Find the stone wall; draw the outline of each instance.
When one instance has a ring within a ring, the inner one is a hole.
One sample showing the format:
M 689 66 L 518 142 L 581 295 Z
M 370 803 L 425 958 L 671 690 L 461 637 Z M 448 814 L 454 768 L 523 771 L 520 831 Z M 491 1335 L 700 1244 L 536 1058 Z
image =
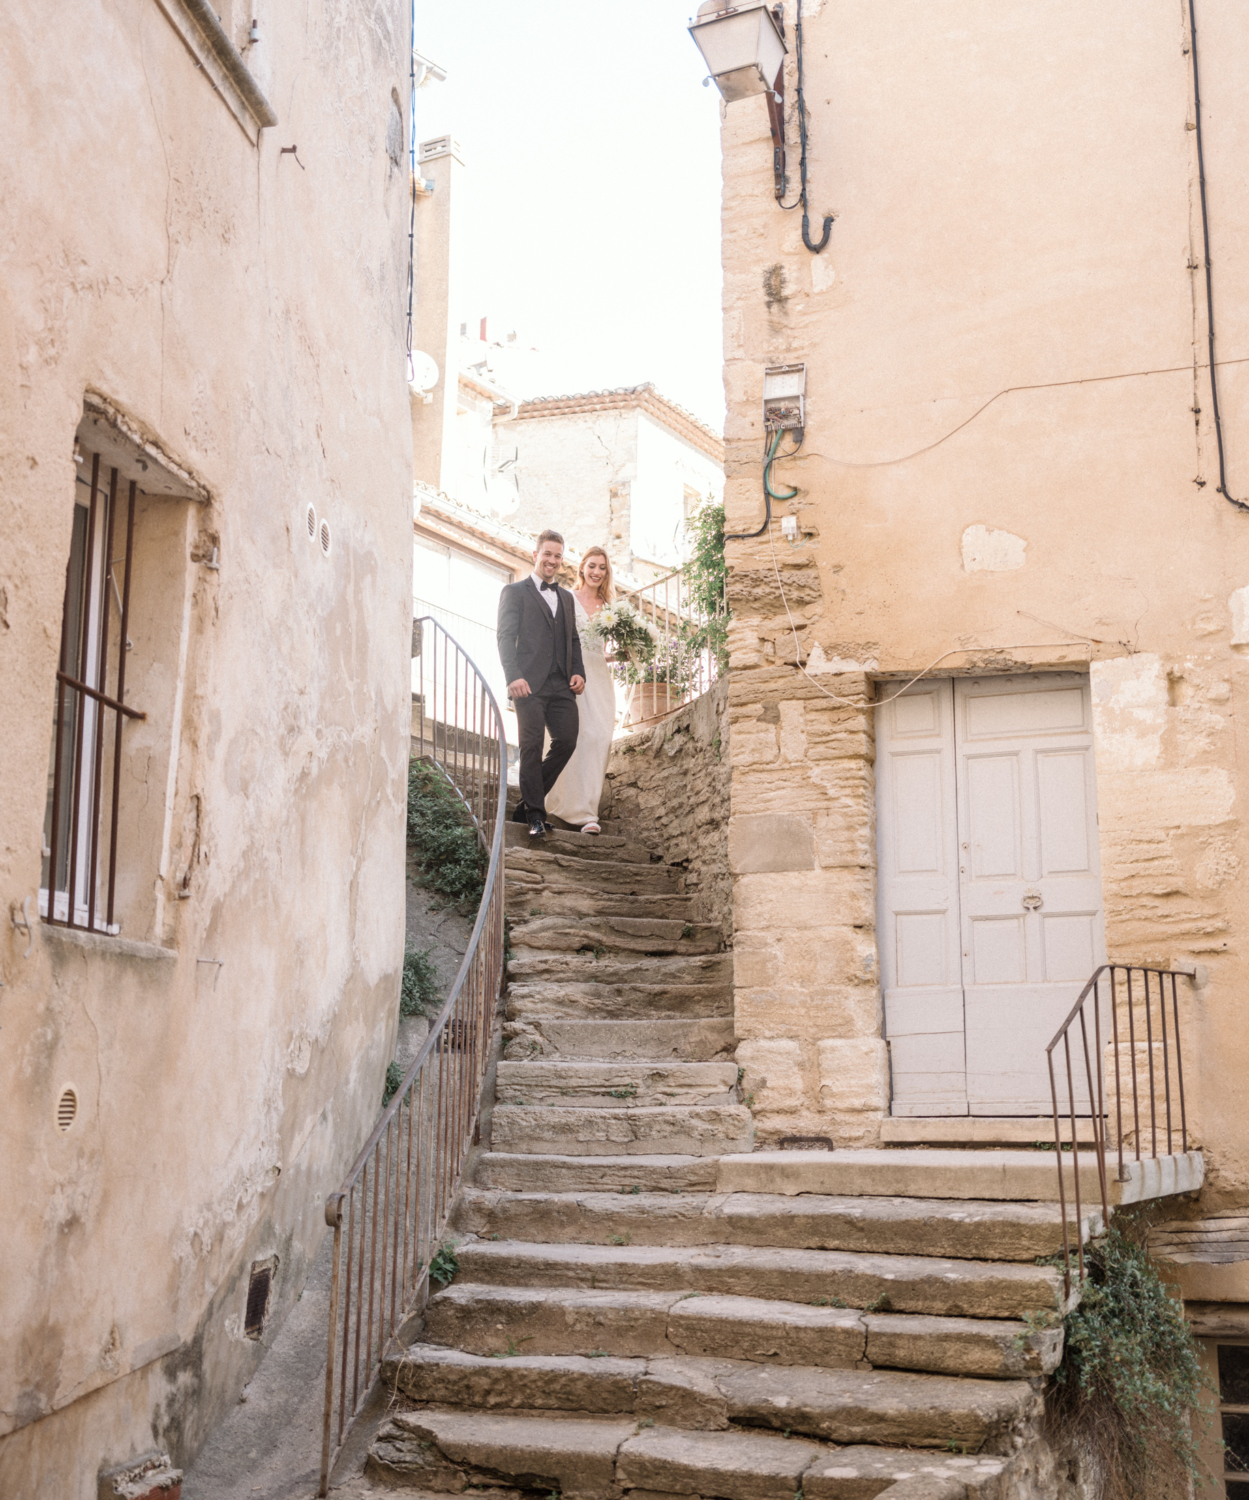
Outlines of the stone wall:
M 616 741 L 609 760 L 602 813 L 628 825 L 633 833 L 668 863 L 687 865 L 686 892 L 694 897 L 694 921 L 721 924 L 727 940 L 732 939 L 732 879 L 729 868 L 728 835 L 730 773 L 728 683 L 722 681 L 669 719 Z

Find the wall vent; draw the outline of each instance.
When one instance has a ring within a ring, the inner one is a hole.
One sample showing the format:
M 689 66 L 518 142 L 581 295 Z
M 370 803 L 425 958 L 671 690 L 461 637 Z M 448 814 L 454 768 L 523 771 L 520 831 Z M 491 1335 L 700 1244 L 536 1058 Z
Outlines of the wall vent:
M 321 549 L 324 555 L 329 556 L 331 551 L 331 547 L 332 541 L 330 528 L 327 521 L 322 520 L 320 526 L 320 531 L 319 536 Z
M 310 502 L 306 508 L 306 520 L 307 532 L 309 539 L 315 539 L 317 531 L 317 518 L 315 508 Z
M 71 1087 L 65 1087 L 58 1101 L 56 1112 L 57 1126 L 62 1133 L 68 1132 L 73 1124 L 77 1113 L 78 1102 L 75 1090 Z
M 277 1267 L 277 1258 L 273 1257 L 265 1261 L 253 1263 L 248 1288 L 244 1325 L 244 1334 L 251 1339 L 259 1339 L 262 1335 L 267 1319 L 273 1280 Z

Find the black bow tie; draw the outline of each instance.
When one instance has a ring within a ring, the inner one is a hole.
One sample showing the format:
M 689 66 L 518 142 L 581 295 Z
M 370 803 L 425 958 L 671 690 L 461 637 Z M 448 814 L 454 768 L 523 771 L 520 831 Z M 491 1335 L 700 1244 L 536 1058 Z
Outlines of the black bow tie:
M 540 584 L 540 590 L 558 592 L 558 585 L 553 582 L 542 581 Z

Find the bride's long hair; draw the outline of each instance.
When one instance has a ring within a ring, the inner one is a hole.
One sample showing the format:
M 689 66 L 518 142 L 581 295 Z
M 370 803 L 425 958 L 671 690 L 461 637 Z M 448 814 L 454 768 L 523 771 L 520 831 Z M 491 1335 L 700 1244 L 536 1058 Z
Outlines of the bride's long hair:
M 606 568 L 606 575 L 603 581 L 598 587 L 598 596 L 605 604 L 614 603 L 615 595 L 612 567 L 607 553 L 602 547 L 596 545 L 587 549 L 578 566 L 578 584 L 580 588 L 588 588 L 584 571 L 586 562 L 592 557 L 601 556 Z

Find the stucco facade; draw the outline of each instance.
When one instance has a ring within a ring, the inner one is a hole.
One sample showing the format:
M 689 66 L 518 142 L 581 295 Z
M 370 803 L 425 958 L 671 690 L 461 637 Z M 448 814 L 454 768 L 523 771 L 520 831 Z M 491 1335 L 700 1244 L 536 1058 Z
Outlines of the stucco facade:
M 615 569 L 646 582 L 681 565 L 686 555 L 685 522 L 703 502 L 719 502 L 723 488 L 723 448 L 718 436 L 646 385 L 565 397 L 537 398 L 521 402 L 514 416 L 499 412 L 494 420 L 499 441 L 516 454 L 509 472 L 514 475 L 519 504 L 509 519 L 533 533 L 550 526 L 560 528 L 571 547 L 581 552 L 593 544 L 606 547 Z
M 243 1332 L 251 1268 L 273 1271 L 266 1328 L 280 1323 L 324 1231 L 322 1208 L 374 1119 L 393 1042 L 402 951 L 411 583 L 411 445 L 404 363 L 408 206 L 408 11 L 388 2 L 353 11 L 274 0 L 217 14 L 194 0 L 109 0 L 98 8 L 20 3 L 8 8 L 2 101 L 0 329 L 0 669 L 6 735 L 0 795 L 0 1030 L 0 1183 L 7 1208 L 0 1296 L 0 1491 L 7 1497 L 94 1498 L 97 1472 L 154 1446 L 188 1459 L 255 1367 L 265 1343 Z M 38 919 L 62 615 L 75 515 L 98 451 L 137 492 L 125 700 L 147 716 L 122 727 L 116 933 L 60 928 Z
M 1190 38 L 1185 6 L 983 4 L 913 10 L 902 27 L 887 9 L 808 2 L 803 8 L 812 231 L 834 213 L 831 241 L 819 256 L 803 247 L 800 217 L 773 202 L 772 146 L 762 97 L 727 104 L 723 131 L 728 532 L 754 532 L 763 522 L 764 369 L 806 363 L 805 430 L 798 454 L 773 466 L 774 489 L 797 488 L 761 536 L 730 542 L 732 815 L 737 1029 L 762 1137 L 819 1132 L 841 1145 L 877 1142 L 891 1110 L 890 1060 L 880 984 L 876 745 L 880 701 L 922 671 L 930 681 L 1073 672 L 1089 679 L 1106 952 L 1115 960 L 1198 966 L 1181 1008 L 1190 1115 L 1208 1162 L 1201 1212 L 1249 1203 L 1245 777 L 1249 517 L 1218 492 Z M 1249 197 L 1237 146 L 1249 126 L 1249 40 L 1234 5 L 1200 2 L 1202 99 L 1221 410 L 1230 492 L 1249 499 Z M 791 197 L 799 181 L 793 0 L 787 0 L 786 96 Z

